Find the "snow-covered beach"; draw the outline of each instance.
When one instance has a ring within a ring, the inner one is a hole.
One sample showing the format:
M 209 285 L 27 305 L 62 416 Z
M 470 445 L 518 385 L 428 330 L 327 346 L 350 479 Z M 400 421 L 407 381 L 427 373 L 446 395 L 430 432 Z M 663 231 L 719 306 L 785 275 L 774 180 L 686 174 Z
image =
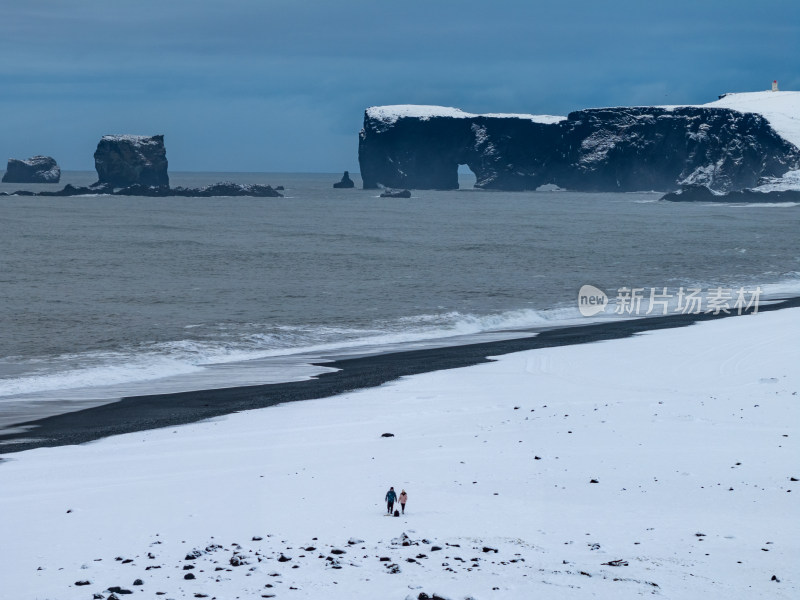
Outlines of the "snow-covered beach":
M 4 597 L 22 599 L 110 597 L 112 586 L 134 592 L 130 597 L 208 598 L 417 598 L 424 594 L 453 598 L 624 598 L 651 595 L 667 598 L 795 598 L 799 589 L 800 513 L 796 500 L 800 377 L 800 309 L 792 308 L 640 334 L 632 338 L 508 354 L 491 363 L 412 376 L 372 389 L 237 414 L 187 426 L 127 434 L 84 445 L 39 449 L 8 455 L 0 465 L 0 576 Z M 410 493 L 405 517 L 384 517 L 383 496 L 390 485 Z

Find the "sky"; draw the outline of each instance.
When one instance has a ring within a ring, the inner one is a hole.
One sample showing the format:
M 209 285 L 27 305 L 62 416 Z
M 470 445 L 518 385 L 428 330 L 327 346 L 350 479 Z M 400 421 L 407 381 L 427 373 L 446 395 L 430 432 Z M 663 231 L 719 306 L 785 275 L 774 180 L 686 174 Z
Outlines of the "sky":
M 102 134 L 164 134 L 170 171 L 357 172 L 358 135 L 367 106 L 390 104 L 430 104 L 454 106 L 470 112 L 504 112 L 566 115 L 569 111 L 601 106 L 705 103 L 726 92 L 765 90 L 777 79 L 782 90 L 800 90 L 800 3 L 796 0 L 549 1 L 519 0 L 470 1 L 252 0 L 29 0 L 3 3 L 0 18 L 0 158 L 52 155 L 65 170 L 94 170 L 93 153 Z

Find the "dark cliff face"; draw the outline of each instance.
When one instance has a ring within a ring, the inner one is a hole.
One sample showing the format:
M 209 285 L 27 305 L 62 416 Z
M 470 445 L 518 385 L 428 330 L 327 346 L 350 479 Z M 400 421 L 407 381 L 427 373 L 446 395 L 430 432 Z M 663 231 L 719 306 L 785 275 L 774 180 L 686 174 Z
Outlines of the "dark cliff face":
M 117 135 L 108 135 L 100 140 L 94 155 L 99 184 L 106 184 L 117 187 L 136 185 L 161 187 L 169 186 L 168 167 L 163 135 L 149 136 Z
M 60 168 L 52 157 L 38 155 L 25 160 L 9 159 L 6 172 L 1 181 L 8 183 L 58 183 L 60 180 Z
M 756 186 L 761 177 L 779 176 L 800 164 L 800 150 L 776 134 L 762 116 L 720 108 L 682 107 L 671 110 L 651 107 L 582 110 L 570 114 L 566 119 L 555 123 L 540 123 L 524 118 L 477 116 L 400 117 L 395 120 L 373 118 L 367 111 L 359 145 L 359 161 L 365 189 L 381 186 L 423 189 L 456 189 L 458 164 L 466 164 L 477 175 L 476 187 L 503 190 L 531 190 L 548 183 L 567 189 L 586 191 L 625 191 L 674 190 L 682 184 L 701 184 L 722 192 Z

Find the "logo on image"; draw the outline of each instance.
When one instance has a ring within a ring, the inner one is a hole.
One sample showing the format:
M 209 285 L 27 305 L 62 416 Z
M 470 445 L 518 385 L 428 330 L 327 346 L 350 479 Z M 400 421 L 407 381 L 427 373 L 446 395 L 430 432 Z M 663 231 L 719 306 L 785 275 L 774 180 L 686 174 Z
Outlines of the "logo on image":
M 604 291 L 592 285 L 586 284 L 580 288 L 578 296 L 578 304 L 580 313 L 584 316 L 588 317 L 593 316 L 605 310 L 608 304 L 608 297 Z

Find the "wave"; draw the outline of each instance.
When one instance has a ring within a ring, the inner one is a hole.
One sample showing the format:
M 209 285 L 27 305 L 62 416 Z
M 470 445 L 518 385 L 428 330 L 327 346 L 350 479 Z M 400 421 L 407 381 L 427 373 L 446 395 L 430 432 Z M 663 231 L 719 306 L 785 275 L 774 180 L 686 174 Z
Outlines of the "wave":
M 481 315 L 453 311 L 374 321 L 367 326 L 274 325 L 258 323 L 204 325 L 196 323 L 185 325 L 187 339 L 131 345 L 115 351 L 91 351 L 46 357 L 10 357 L 0 360 L 0 388 L 0 400 L 36 395 L 37 399 L 63 397 L 73 391 L 80 397 L 112 397 L 305 379 L 325 371 L 325 367 L 310 369 L 309 364 L 325 358 L 472 342 L 487 339 L 489 334 L 502 337 L 518 336 L 514 332 L 619 319 L 660 315 L 616 315 L 615 291 L 608 289 L 609 303 L 607 310 L 591 318 L 581 316 L 576 305 L 562 305 L 546 310 L 524 309 Z M 780 282 L 761 285 L 762 301 L 800 295 L 800 273 L 785 273 Z M 710 288 L 699 284 L 693 287 Z
M 78 389 L 83 390 L 158 381 L 167 378 L 196 378 L 211 367 L 228 366 L 257 360 L 295 357 L 345 354 L 368 350 L 373 352 L 413 344 L 441 345 L 444 340 L 484 333 L 547 326 L 581 319 L 577 309 L 565 307 L 546 311 L 528 309 L 485 315 L 478 315 L 450 312 L 403 317 L 392 321 L 380 321 L 367 328 L 352 327 L 272 325 L 249 323 L 239 325 L 223 324 L 216 326 L 214 336 L 208 339 L 186 339 L 137 345 L 114 351 L 71 353 L 52 357 L 0 359 L 0 368 L 8 372 L 18 372 L 17 376 L 0 378 L 0 398 Z M 227 378 L 219 385 L 227 385 L 238 376 L 229 369 L 219 374 Z M 202 326 L 198 324 L 186 325 L 187 333 Z

